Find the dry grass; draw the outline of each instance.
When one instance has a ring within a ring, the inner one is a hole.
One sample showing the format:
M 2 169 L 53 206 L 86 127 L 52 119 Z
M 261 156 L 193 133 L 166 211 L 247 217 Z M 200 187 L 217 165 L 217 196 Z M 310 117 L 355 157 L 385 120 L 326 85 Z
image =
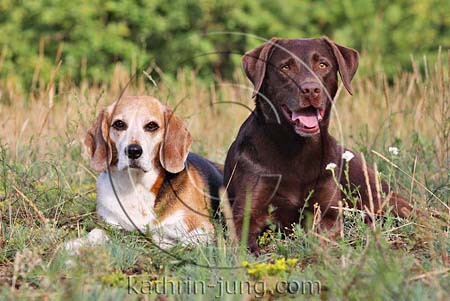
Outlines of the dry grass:
M 394 78 L 392 84 L 388 83 L 384 74 L 378 74 L 374 79 L 358 75 L 353 82 L 355 93 L 353 97 L 342 90 L 336 102 L 335 111 L 332 121 L 333 131 L 336 137 L 340 137 L 342 142 L 351 146 L 364 128 L 364 144 L 371 149 L 385 139 L 382 143 L 394 144 L 396 139 L 401 139 L 406 144 L 411 143 L 412 133 L 431 139 L 436 147 L 436 160 L 443 173 L 448 166 L 450 129 L 449 118 L 450 111 L 449 72 L 448 58 L 440 54 L 440 61 L 429 67 L 424 57 L 425 72 L 421 72 L 418 63 L 413 61 L 413 72 L 405 72 Z M 23 94 L 18 86 L 14 84 L 14 79 L 7 79 L 0 84 L 1 141 L 12 149 L 19 149 L 30 144 L 46 146 L 53 138 L 65 135 L 69 129 L 77 134 L 74 142 L 81 142 L 84 134 L 99 109 L 117 99 L 126 84 L 130 80 L 130 76 L 123 66 L 117 65 L 111 77 L 111 83 L 91 86 L 85 81 L 78 86 L 62 81 L 58 82 L 58 93 L 55 94 L 54 82 L 47 84 L 45 89 L 36 90 L 29 94 Z M 236 71 L 235 78 L 232 82 L 217 81 L 213 84 L 207 84 L 197 79 L 194 72 L 181 70 L 175 79 L 162 80 L 157 87 L 143 74 L 138 74 L 137 79 L 132 81 L 124 93 L 137 95 L 148 94 L 155 95 L 172 107 L 180 102 L 177 113 L 189 122 L 189 127 L 197 143 L 202 145 L 201 151 L 218 160 L 223 159 L 227 148 L 236 134 L 240 125 L 249 113 L 247 109 L 239 105 L 219 102 L 237 102 L 252 108 L 253 104 L 250 98 L 252 87 L 240 70 Z M 160 70 L 156 71 L 166 79 Z M 55 73 L 59 69 L 56 64 Z
M 38 158 L 49 153 L 48 148 L 55 138 L 71 135 L 74 139 L 68 143 L 82 144 L 86 132 L 98 111 L 118 98 L 122 92 L 131 95 L 154 95 L 172 108 L 177 106 L 176 113 L 187 122 L 194 139 L 194 150 L 204 154 L 208 154 L 212 159 L 221 161 L 225 158 L 227 147 L 231 142 L 241 123 L 250 112 L 241 106 L 225 103 L 218 103 L 229 101 L 242 102 L 251 107 L 251 100 L 248 96 L 248 86 L 243 78 L 238 77 L 238 82 L 245 83 L 246 87 L 242 89 L 237 85 L 225 82 L 210 85 L 197 82 L 195 73 L 180 71 L 175 80 L 171 79 L 156 86 L 143 74 L 139 74 L 137 80 L 132 81 L 125 90 L 124 86 L 130 81 L 130 76 L 121 65 L 117 65 L 110 84 L 105 84 L 97 86 L 89 86 L 84 82 L 79 87 L 69 83 L 59 82 L 59 91 L 56 95 L 53 88 L 49 88 L 26 95 L 22 94 L 19 89 L 7 89 L 8 99 L 14 99 L 8 104 L 0 103 L 0 113 L 2 117 L 0 134 L 1 142 L 15 152 L 16 156 L 20 157 L 20 150 L 27 148 L 32 144 L 33 148 L 38 150 Z M 9 87 L 8 83 L 4 83 L 4 87 Z

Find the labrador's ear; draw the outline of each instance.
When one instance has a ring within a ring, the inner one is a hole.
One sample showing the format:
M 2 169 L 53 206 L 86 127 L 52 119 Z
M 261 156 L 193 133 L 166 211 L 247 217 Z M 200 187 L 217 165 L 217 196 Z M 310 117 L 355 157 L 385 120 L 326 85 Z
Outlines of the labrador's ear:
M 242 61 L 244 70 L 247 76 L 254 86 L 253 97 L 257 96 L 261 88 L 265 75 L 268 61 L 272 50 L 277 43 L 279 39 L 277 38 L 272 38 L 271 40 L 256 48 L 248 52 L 243 56 Z
M 109 164 L 111 164 L 114 150 L 112 148 L 108 133 L 109 123 L 109 115 L 104 108 L 99 114 L 91 128 L 88 131 L 85 137 L 85 144 L 88 148 L 91 156 L 90 160 L 90 164 L 91 168 L 98 172 L 102 172 L 106 170 Z
M 357 51 L 351 48 L 346 47 L 338 44 L 331 40 L 327 37 L 321 37 L 331 48 L 338 64 L 338 69 L 342 80 L 345 87 L 350 94 L 353 95 L 353 89 L 352 91 L 351 81 L 357 70 L 359 62 L 359 55 Z
M 172 110 L 166 109 L 164 114 L 165 118 L 165 125 L 164 138 L 160 148 L 159 158 L 162 166 L 165 170 L 171 173 L 177 173 L 182 171 L 185 166 L 185 162 L 187 158 L 192 141 L 192 138 L 185 123 L 181 119 L 176 116 Z

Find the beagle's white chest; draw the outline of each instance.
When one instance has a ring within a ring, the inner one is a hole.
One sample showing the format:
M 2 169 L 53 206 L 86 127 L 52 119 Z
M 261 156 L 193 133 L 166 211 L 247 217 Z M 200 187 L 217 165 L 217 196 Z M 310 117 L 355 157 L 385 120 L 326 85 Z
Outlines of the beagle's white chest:
M 126 169 L 121 171 L 111 167 L 111 181 L 108 172 L 103 172 L 99 177 L 97 181 L 97 214 L 107 222 L 107 223 L 118 226 L 126 230 L 131 231 L 139 229 L 145 233 L 147 226 L 151 229 L 155 219 L 154 207 L 156 196 L 150 191 L 158 176 L 156 172 L 151 171 L 144 173 L 142 171 Z

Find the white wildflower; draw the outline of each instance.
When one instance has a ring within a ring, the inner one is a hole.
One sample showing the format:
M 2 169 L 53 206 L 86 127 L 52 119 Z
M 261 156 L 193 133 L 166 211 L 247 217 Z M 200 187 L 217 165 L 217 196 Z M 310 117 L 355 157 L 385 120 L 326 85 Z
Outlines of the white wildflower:
M 326 170 L 328 170 L 333 171 L 336 167 L 337 165 L 334 163 L 329 163 L 328 165 L 327 163 Z
M 348 151 L 346 151 L 342 154 L 342 158 L 348 162 L 354 158 L 354 154 L 351 152 L 347 150 Z
M 388 150 L 391 154 L 396 155 L 400 154 L 399 153 L 399 149 L 398 148 L 394 146 L 395 147 L 389 147 Z

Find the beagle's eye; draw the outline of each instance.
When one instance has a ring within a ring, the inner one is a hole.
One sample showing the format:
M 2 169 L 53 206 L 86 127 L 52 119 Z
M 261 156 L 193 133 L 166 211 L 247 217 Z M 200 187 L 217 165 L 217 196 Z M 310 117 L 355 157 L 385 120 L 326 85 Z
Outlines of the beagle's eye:
M 144 126 L 144 130 L 147 131 L 152 132 L 158 129 L 159 127 L 159 125 L 155 122 L 152 121 L 150 122 Z
M 122 131 L 127 129 L 127 127 L 126 123 L 121 120 L 116 120 L 112 125 L 113 128 L 117 130 Z
M 281 70 L 284 71 L 289 71 L 290 70 L 290 66 L 287 64 L 285 64 L 281 66 Z
M 319 68 L 319 69 L 323 70 L 329 67 L 328 66 L 326 63 L 322 62 L 321 63 L 320 62 L 318 66 Z

